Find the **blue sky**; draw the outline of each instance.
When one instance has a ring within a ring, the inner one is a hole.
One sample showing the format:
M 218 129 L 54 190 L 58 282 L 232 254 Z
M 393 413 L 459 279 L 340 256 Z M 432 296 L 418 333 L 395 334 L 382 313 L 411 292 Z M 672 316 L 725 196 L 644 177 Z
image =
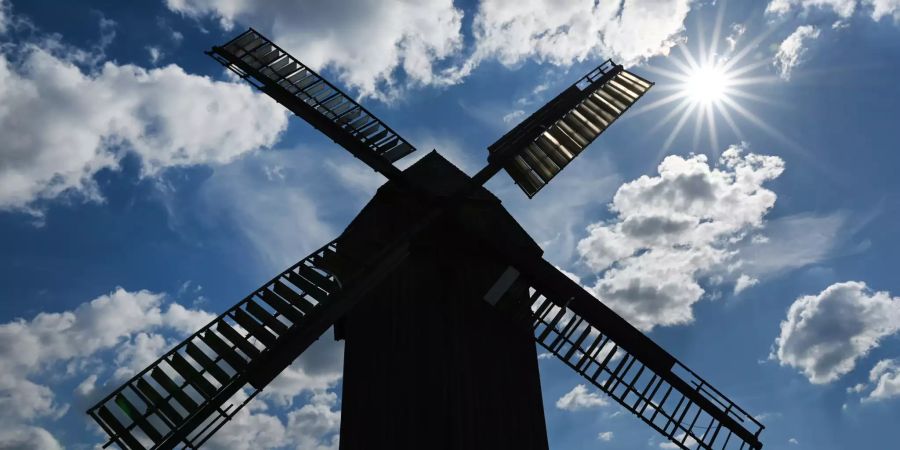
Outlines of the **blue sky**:
M 257 6 L 242 0 L 94 1 L 0 1 L 0 448 L 91 448 L 103 438 L 82 412 L 99 397 L 274 274 L 337 235 L 384 180 L 304 123 L 229 76 L 201 52 L 252 25 L 349 91 L 420 149 L 402 167 L 434 148 L 471 175 L 485 162 L 487 145 L 608 56 L 658 84 L 643 99 L 535 198 L 529 201 L 503 173 L 488 184 L 545 250 L 545 256 L 763 422 L 765 449 L 894 449 L 900 436 L 900 292 L 894 262 L 900 243 L 894 234 L 900 218 L 897 127 L 900 114 L 900 2 L 889 0 L 651 1 L 595 2 L 425 1 L 410 5 L 379 1 L 315 2 L 276 1 Z M 340 416 L 341 344 L 322 338 L 210 444 L 215 448 L 335 448 Z M 542 357 L 540 367 L 551 448 L 667 448 L 652 430 L 593 391 L 560 362 Z

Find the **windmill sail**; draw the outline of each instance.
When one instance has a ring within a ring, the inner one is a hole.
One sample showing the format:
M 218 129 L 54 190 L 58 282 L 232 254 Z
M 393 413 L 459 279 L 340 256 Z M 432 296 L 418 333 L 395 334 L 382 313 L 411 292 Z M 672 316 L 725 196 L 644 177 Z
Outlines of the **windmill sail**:
M 489 147 L 489 161 L 498 160 L 520 188 L 531 198 L 652 87 L 652 83 L 607 60 L 515 127 Z
M 485 297 L 486 301 L 499 307 L 511 307 L 502 303 L 503 293 L 515 288 L 529 288 L 530 297 L 528 308 L 520 308 L 517 313 L 525 316 L 533 323 L 535 340 L 595 386 L 616 400 L 620 405 L 640 418 L 680 448 L 694 450 L 761 449 L 759 435 L 764 427 L 750 415 L 550 264 L 542 260 L 516 266 L 518 270 L 509 268 Z
M 127 449 L 170 448 L 182 445 L 186 448 L 196 448 L 208 439 L 349 309 L 353 306 L 371 285 L 391 270 L 404 253 L 403 247 L 396 248 L 385 258 L 380 258 L 376 269 L 371 262 L 353 269 L 345 256 L 339 254 L 337 241 L 333 241 L 280 274 L 185 340 L 91 408 L 88 413 L 110 437 L 109 441 Z M 353 287 L 344 289 L 336 273 L 352 273 Z
M 252 28 L 223 45 L 214 47 L 206 53 L 298 115 L 374 169 L 390 179 L 398 179 L 400 171 L 391 164 L 415 150 L 411 144 L 367 110 L 336 87 Z

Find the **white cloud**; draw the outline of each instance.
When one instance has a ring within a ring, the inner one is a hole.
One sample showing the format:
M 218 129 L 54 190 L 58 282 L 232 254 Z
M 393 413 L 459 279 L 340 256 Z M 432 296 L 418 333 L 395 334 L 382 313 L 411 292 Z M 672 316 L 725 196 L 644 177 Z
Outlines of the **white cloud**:
M 75 392 L 80 395 L 86 397 L 92 395 L 96 388 L 96 383 L 98 376 L 97 374 L 91 374 L 76 387 Z
M 878 362 L 871 370 L 869 375 L 869 379 L 875 386 L 874 388 L 863 401 L 871 401 L 886 400 L 891 398 L 900 397 L 900 359 L 886 359 Z
M 764 224 L 762 219 L 775 203 L 776 195 L 762 185 L 782 174 L 784 164 L 780 158 L 749 153 L 744 156 L 742 147 L 732 146 L 722 154 L 718 166 L 710 167 L 704 154 L 687 157 L 669 156 L 658 167 L 659 176 L 644 176 L 620 186 L 610 207 L 617 217 L 607 222 L 595 223 L 588 227 L 589 235 L 578 243 L 578 250 L 587 266 L 600 275 L 592 289 L 598 297 L 637 327 L 647 331 L 658 325 L 689 324 L 693 319 L 692 306 L 706 293 L 699 283 L 700 278 L 714 274 L 733 277 L 728 271 L 740 263 L 735 245 Z
M 798 439 L 794 438 L 789 438 L 788 442 L 793 445 L 799 445 L 799 443 Z
M 337 396 L 332 392 L 324 392 L 320 391 L 314 393 L 310 402 L 298 409 L 288 414 L 288 433 L 298 448 L 320 450 L 337 450 L 339 441 L 338 433 L 340 428 L 340 412 L 333 409 L 337 402 Z
M 511 112 L 504 115 L 502 119 L 505 124 L 512 125 L 517 124 L 523 119 L 525 115 L 525 111 L 521 110 L 515 110 Z
M 114 378 L 121 381 L 129 378 L 152 363 L 171 346 L 161 334 L 140 332 L 132 337 L 127 341 L 117 347 L 116 355 L 114 360 L 117 367 L 114 374 Z
M 847 232 L 847 228 L 853 228 L 857 225 L 850 224 L 849 215 L 843 212 L 836 212 L 825 215 L 816 215 L 801 213 L 781 217 L 766 222 L 764 233 L 752 236 L 750 240 L 742 242 L 738 247 L 742 263 L 739 270 L 754 278 L 783 274 L 791 270 L 821 261 L 835 253 L 852 232 Z
M 202 226 L 218 227 L 226 223 L 238 229 L 261 260 L 260 274 L 268 274 L 274 270 L 280 270 L 335 238 L 340 230 L 322 218 L 338 208 L 340 212 L 357 206 L 348 201 L 345 192 L 341 202 L 329 201 L 335 199 L 334 193 L 321 190 L 333 188 L 334 177 L 329 176 L 328 163 L 319 156 L 317 162 L 312 162 L 313 148 L 298 148 L 284 151 L 278 150 L 259 154 L 216 169 L 212 176 L 206 179 L 194 197 L 179 195 L 169 195 L 165 198 L 171 219 L 180 230 L 180 221 L 199 220 Z M 266 179 L 267 168 L 279 166 L 284 178 Z M 352 160 L 335 163 L 335 168 L 354 164 L 364 167 L 361 163 Z
M 206 77 L 191 75 L 174 65 L 149 70 L 136 66 L 107 62 L 98 67 L 85 67 L 76 61 L 97 59 L 103 55 L 69 47 L 54 39 L 46 39 L 39 44 L 19 43 L 19 47 L 4 46 L 0 58 L 0 134 L 7 137 L 0 146 L 0 209 L 31 209 L 35 200 L 55 198 L 65 192 L 76 192 L 89 199 L 98 200 L 102 198 L 93 176 L 103 169 L 117 170 L 122 157 L 129 152 L 140 157 L 143 177 L 153 175 L 168 167 L 226 163 L 250 151 L 272 145 L 286 127 L 287 115 L 280 106 L 243 85 L 214 81 Z
M 547 0 L 536 0 L 525 2 L 510 0 L 487 0 L 480 3 L 473 25 L 473 32 L 476 42 L 476 50 L 468 65 L 472 65 L 484 59 L 495 58 L 505 65 L 513 66 L 528 58 L 564 66 L 598 56 L 614 57 L 628 64 L 657 55 L 665 55 L 677 43 L 692 2 L 688 0 L 665 1 L 649 0 L 628 0 L 611 2 L 577 1 L 560 3 Z
M 735 49 L 737 44 L 746 32 L 747 28 L 745 24 L 733 23 L 730 28 L 732 30 L 726 38 L 729 48 L 729 52 L 733 52 Z
M 766 8 L 766 13 L 783 16 L 799 9 L 804 15 L 815 10 L 835 13 L 840 19 L 834 24 L 842 27 L 847 25 L 846 21 L 857 11 L 861 12 L 866 11 L 872 20 L 879 21 L 885 17 L 892 18 L 895 24 L 900 24 L 900 0 L 771 0 Z
M 387 181 L 384 177 L 367 166 L 362 164 L 339 164 L 332 160 L 325 160 L 325 168 L 332 173 L 341 184 L 369 198 L 374 195 L 377 189 Z
M 61 448 L 48 430 L 35 426 L 35 421 L 51 422 L 70 412 L 68 401 L 88 402 L 100 391 L 107 391 L 138 370 L 144 368 L 175 343 L 165 336 L 180 338 L 212 320 L 214 316 L 208 312 L 186 308 L 176 303 L 166 304 L 164 296 L 146 291 L 130 292 L 119 288 L 112 292 L 80 305 L 72 310 L 55 313 L 40 313 L 30 320 L 18 319 L 0 325 L 0 448 Z M 335 394 L 327 392 L 340 380 L 342 368 L 342 352 L 331 339 L 323 339 L 313 345 L 227 426 L 213 441 L 214 448 L 274 448 L 287 445 L 304 448 L 335 448 L 340 415 Z M 312 393 L 311 399 L 298 408 L 280 416 L 261 413 L 267 409 L 267 400 L 289 407 L 304 393 Z M 91 373 L 72 390 L 62 388 L 62 383 L 87 371 Z
M 156 65 L 164 55 L 162 51 L 159 47 L 155 46 L 149 46 L 145 48 L 148 52 L 150 61 L 151 64 Z
M 31 426 L 25 426 L 10 428 L 0 426 L 0 447 L 8 449 L 27 450 L 62 450 L 63 446 L 54 438 L 52 434 L 43 428 Z
M 692 437 L 686 435 L 686 433 L 681 433 L 673 438 L 676 440 L 684 442 L 687 448 L 695 448 L 699 446 L 699 443 Z M 659 444 L 659 448 L 664 449 L 678 449 L 683 448 L 672 442 L 664 442 Z
M 799 297 L 789 308 L 786 319 L 780 324 L 780 334 L 775 343 L 774 357 L 784 366 L 789 366 L 799 369 L 813 383 L 820 384 L 829 383 L 854 369 L 857 360 L 879 345 L 882 338 L 900 331 L 900 299 L 891 297 L 888 292 L 871 292 L 863 282 L 850 281 L 833 284 L 818 294 Z
M 302 2 L 287 0 L 256 2 L 249 0 L 167 0 L 168 9 L 193 17 L 210 15 L 218 17 L 223 28 L 230 30 L 235 22 L 272 32 L 270 37 L 309 66 L 317 70 L 327 67 L 337 70 L 341 81 L 359 90 L 364 97 L 390 98 L 397 83 L 397 73 L 401 69 L 410 82 L 424 84 L 443 83 L 433 64 L 457 52 L 462 46 L 462 11 L 454 6 L 451 0 L 432 0 L 413 2 L 385 2 L 377 0 L 356 0 L 352 2 Z
M 872 7 L 871 18 L 876 21 L 880 21 L 884 17 L 893 18 L 894 24 L 900 24 L 900 0 L 863 0 L 863 4 Z
M 270 31 L 274 39 L 314 69 L 334 68 L 343 82 L 359 90 L 363 97 L 390 99 L 401 91 L 400 68 L 408 84 L 439 85 L 458 83 L 483 61 L 495 58 L 508 67 L 528 59 L 564 66 L 602 55 L 631 64 L 656 55 L 665 54 L 679 41 L 685 19 L 691 8 L 692 0 L 628 0 L 612 2 L 577 1 L 573 2 L 490 0 L 480 2 L 472 22 L 473 47 L 463 59 L 463 12 L 448 0 L 434 0 L 406 3 L 355 0 L 351 6 L 344 2 L 339 8 L 328 3 L 309 4 L 288 0 L 258 3 L 247 0 L 167 0 L 168 9 L 193 17 L 216 16 L 224 29 L 231 29 L 237 21 Z
M 809 41 L 817 39 L 820 35 L 819 29 L 810 25 L 804 25 L 798 27 L 794 32 L 781 42 L 776 53 L 773 63 L 778 70 L 780 77 L 786 81 L 790 79 L 793 69 L 804 61 L 804 57 L 808 50 Z
M 597 435 L 597 439 L 601 441 L 608 442 L 612 440 L 614 436 L 614 432 L 610 431 L 603 431 L 605 432 L 601 432 Z
M 282 406 L 291 406 L 297 397 L 306 392 L 323 392 L 334 387 L 342 377 L 343 365 L 343 343 L 330 339 L 330 331 L 324 334 L 324 338 L 320 339 L 313 344 L 269 385 L 261 395 L 264 398 Z
M 607 400 L 594 392 L 589 392 L 585 385 L 578 383 L 572 390 L 565 394 L 557 400 L 556 405 L 558 409 L 570 411 L 576 411 L 600 407 L 608 404 Z
M 784 15 L 798 8 L 802 9 L 803 13 L 807 13 L 812 9 L 830 10 L 842 18 L 848 18 L 856 11 L 857 0 L 771 0 L 766 8 L 766 13 Z
M 255 400 L 246 407 L 241 410 L 207 442 L 204 446 L 211 449 L 236 450 L 266 449 L 283 447 L 288 444 L 285 425 L 279 417 L 259 411 L 266 410 L 265 406 L 260 406 L 259 402 Z
M 31 422 L 38 419 L 56 419 L 67 413 L 70 405 L 58 401 L 53 386 L 34 381 L 51 373 L 69 375 L 59 369 L 62 364 L 73 362 L 86 362 L 98 352 L 111 349 L 124 356 L 115 362 L 128 364 L 135 358 L 148 358 L 141 351 L 146 330 L 177 330 L 182 313 L 172 313 L 174 304 L 163 309 L 163 296 L 146 291 L 130 292 L 119 288 L 112 292 L 80 305 L 73 310 L 56 313 L 40 313 L 30 320 L 18 319 L 0 325 L 0 423 L 0 446 L 19 448 L 16 442 L 22 436 L 29 436 L 49 448 L 53 448 L 49 432 L 32 426 Z M 76 387 L 75 392 L 86 397 L 94 392 L 98 377 L 94 372 Z
M 212 449 L 243 450 L 281 448 L 287 447 L 307 450 L 338 450 L 338 434 L 340 423 L 340 411 L 334 409 L 337 403 L 337 396 L 332 392 L 314 391 L 309 401 L 304 406 L 288 413 L 285 419 L 267 412 L 268 408 L 264 402 L 255 400 L 239 412 L 221 429 L 215 434 L 205 446 Z
M 751 277 L 745 274 L 741 274 L 735 282 L 734 291 L 735 296 L 740 293 L 746 289 L 755 285 L 759 283 L 759 279 Z

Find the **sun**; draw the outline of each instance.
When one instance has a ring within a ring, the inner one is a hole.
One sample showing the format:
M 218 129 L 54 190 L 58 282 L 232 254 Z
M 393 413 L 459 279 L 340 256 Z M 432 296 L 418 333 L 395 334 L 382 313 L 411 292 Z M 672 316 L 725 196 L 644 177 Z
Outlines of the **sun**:
M 712 64 L 708 64 L 691 70 L 687 75 L 682 87 L 681 88 L 688 99 L 696 103 L 703 104 L 719 103 L 728 95 L 727 91 L 730 80 L 729 75 L 720 65 Z
M 737 139 L 745 140 L 739 124 L 748 122 L 781 141 L 789 141 L 782 133 L 755 114 L 751 103 L 779 103 L 765 97 L 765 84 L 776 82 L 778 77 L 763 69 L 771 64 L 768 60 L 756 58 L 759 46 L 767 34 L 763 34 L 752 39 L 733 34 L 723 37 L 722 28 L 724 9 L 720 9 L 712 33 L 704 33 L 702 25 L 697 25 L 697 39 L 691 39 L 691 49 L 686 41 L 682 41 L 667 58 L 659 60 L 660 64 L 644 67 L 660 77 L 655 89 L 665 95 L 636 109 L 632 115 L 642 114 L 666 106 L 671 109 L 649 130 L 653 132 L 674 123 L 660 151 L 660 155 L 669 150 L 674 141 L 689 123 L 693 123 L 693 151 L 711 154 L 718 158 L 720 125 L 725 123 Z M 700 139 L 705 133 L 709 139 L 708 151 L 701 146 Z

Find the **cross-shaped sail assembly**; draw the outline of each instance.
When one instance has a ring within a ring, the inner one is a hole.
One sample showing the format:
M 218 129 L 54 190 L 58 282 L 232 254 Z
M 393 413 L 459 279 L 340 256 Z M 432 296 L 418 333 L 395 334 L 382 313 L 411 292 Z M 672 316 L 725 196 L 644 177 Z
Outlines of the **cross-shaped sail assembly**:
M 531 338 L 683 450 L 760 450 L 763 425 L 541 257 L 539 248 L 512 218 L 499 220 L 506 212 L 482 184 L 503 167 L 530 198 L 539 191 L 652 87 L 652 83 L 607 60 L 490 146 L 487 167 L 471 178 L 432 153 L 416 163 L 423 168 L 435 163 L 427 176 L 415 176 L 415 165 L 403 173 L 392 164 L 415 149 L 412 145 L 368 110 L 252 28 L 222 46 L 213 47 L 208 54 L 308 122 L 390 180 L 358 218 L 368 214 L 373 229 L 390 228 L 383 234 L 366 235 L 367 227 L 349 227 L 342 236 L 270 280 L 93 406 L 88 413 L 110 437 L 108 443 L 128 449 L 197 448 L 205 442 L 324 332 L 350 315 L 388 280 L 403 280 L 398 289 L 408 289 L 419 267 L 409 267 L 409 260 L 444 263 L 452 250 L 477 263 L 487 261 L 508 268 L 483 298 L 463 298 L 485 320 L 504 326 L 488 328 L 511 340 L 485 339 L 464 327 L 452 329 L 473 342 L 512 342 L 532 353 L 524 357 L 530 374 L 538 380 Z M 502 398 L 477 383 L 475 389 L 457 397 L 489 403 L 499 411 L 508 406 Z M 445 326 L 448 318 L 439 314 L 418 314 L 391 306 L 412 322 Z M 538 381 L 532 389 L 513 388 L 515 398 L 536 398 L 537 421 L 531 422 L 543 429 Z M 354 439 L 341 440 L 342 449 L 371 448 L 372 435 L 355 428 Z M 470 377 L 481 369 L 499 373 L 496 358 L 487 358 L 461 372 Z M 460 437 L 460 430 L 436 419 L 423 428 L 449 430 L 451 437 Z M 394 353 L 374 360 L 378 370 L 398 363 Z M 366 341 L 382 323 L 357 315 L 355 321 L 374 325 L 362 336 Z M 496 331 L 523 319 L 522 335 Z M 510 237 L 522 233 L 535 251 L 526 251 Z M 462 246 L 450 250 L 439 236 L 444 231 Z M 522 447 L 547 448 L 545 432 L 540 443 L 532 439 Z M 344 244 L 361 240 L 369 243 L 350 252 Z M 434 285 L 453 279 L 437 271 Z M 405 332 L 402 327 L 387 330 L 390 337 Z M 441 358 L 435 352 L 426 352 L 416 358 Z M 407 416 L 403 419 L 411 423 L 429 415 Z M 481 270 L 490 286 L 493 272 Z M 392 439 L 378 429 L 379 442 Z M 369 388 L 366 370 L 362 378 L 364 391 Z M 403 342 L 428 339 L 416 334 Z M 436 194 L 451 185 L 453 192 Z M 458 389 L 444 382 L 441 389 Z M 405 215 L 409 206 L 417 213 Z M 475 422 L 491 422 L 477 416 Z

